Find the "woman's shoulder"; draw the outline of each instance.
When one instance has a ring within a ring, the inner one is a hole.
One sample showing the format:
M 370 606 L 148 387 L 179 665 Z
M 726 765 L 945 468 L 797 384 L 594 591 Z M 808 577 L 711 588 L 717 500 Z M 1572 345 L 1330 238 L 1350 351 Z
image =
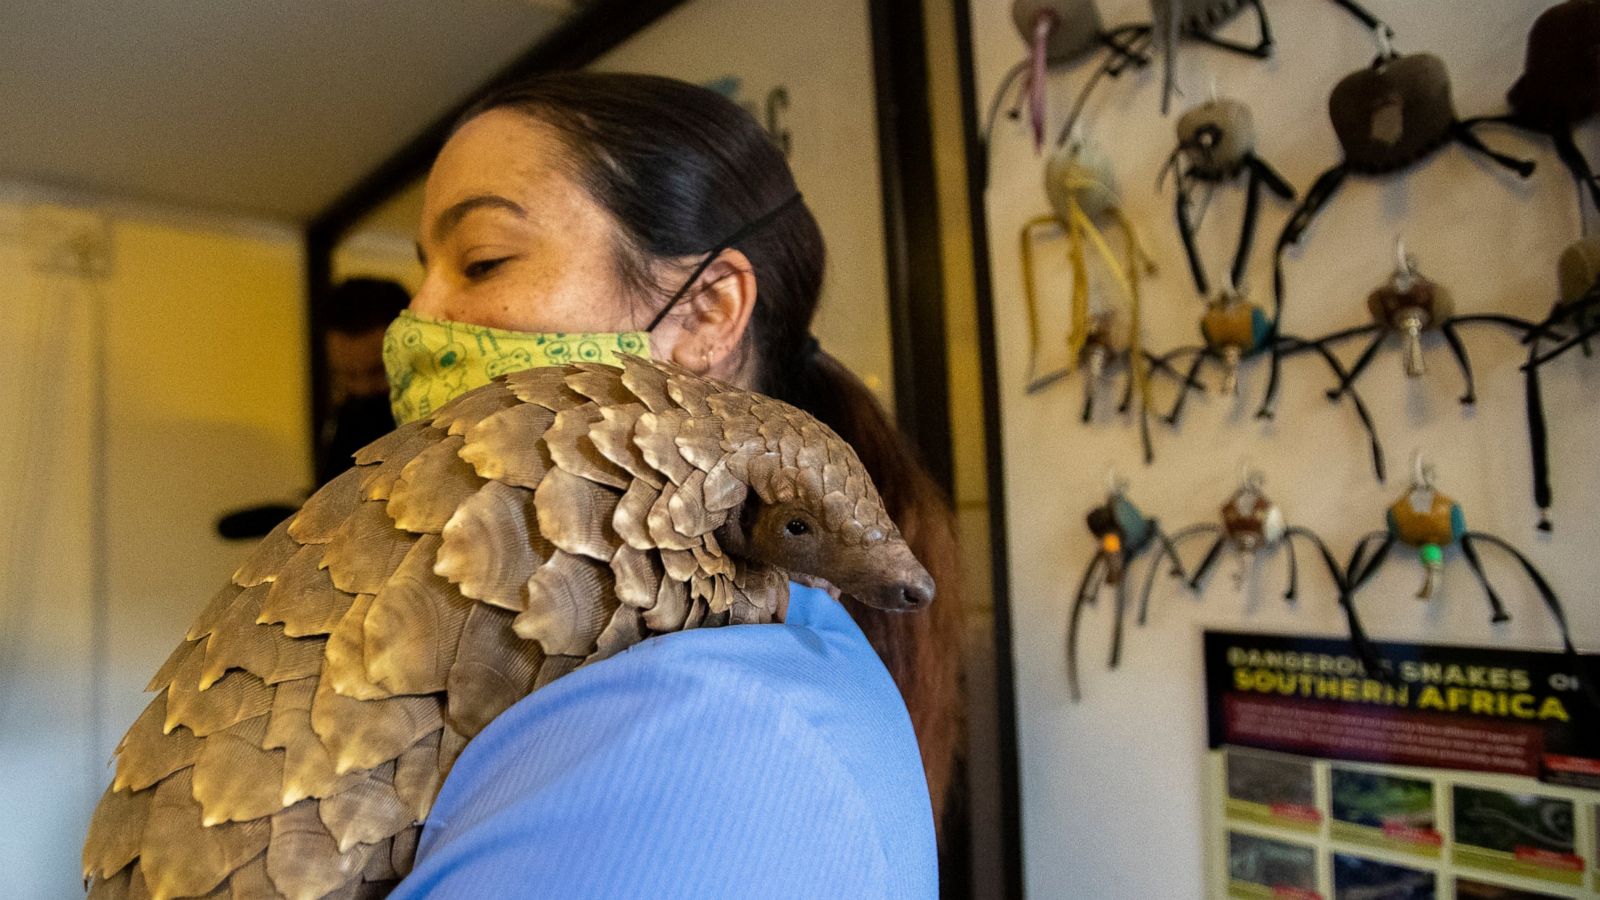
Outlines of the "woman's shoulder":
M 822 590 L 792 584 L 788 618 L 780 624 L 692 630 L 662 636 L 645 641 L 614 658 L 616 677 L 647 668 L 655 675 L 673 674 L 706 691 L 752 692 L 752 700 L 787 706 L 823 730 L 849 729 L 861 724 L 911 737 L 911 724 L 900 694 L 883 663 L 843 606 Z
M 489 731 L 515 729 L 519 719 L 554 715 L 573 704 L 583 704 L 603 694 L 611 710 L 637 703 L 657 714 L 698 715 L 702 701 L 716 708 L 747 706 L 758 721 L 784 714 L 798 715 L 810 726 L 841 738 L 880 736 L 885 740 L 915 741 L 904 702 L 886 668 L 842 605 L 820 589 L 791 584 L 789 615 L 784 623 L 689 630 L 653 637 L 609 659 L 583 667 L 522 700 L 489 726 Z M 859 728 L 872 734 L 856 735 Z
M 931 896 L 935 888 L 933 823 L 917 746 L 902 699 L 876 654 L 840 604 L 816 589 L 792 586 L 790 615 L 784 624 L 708 629 L 655 637 L 612 658 L 578 670 L 517 703 L 469 744 L 443 787 L 425 832 L 416 873 L 405 886 L 448 895 L 447 885 L 485 876 L 484 859 L 548 886 L 592 870 L 599 847 L 630 846 L 629 859 L 650 861 L 610 869 L 601 894 L 632 895 L 636 890 L 671 896 L 747 896 L 755 882 L 789 888 L 782 895 L 806 896 L 803 885 L 850 879 L 863 896 Z

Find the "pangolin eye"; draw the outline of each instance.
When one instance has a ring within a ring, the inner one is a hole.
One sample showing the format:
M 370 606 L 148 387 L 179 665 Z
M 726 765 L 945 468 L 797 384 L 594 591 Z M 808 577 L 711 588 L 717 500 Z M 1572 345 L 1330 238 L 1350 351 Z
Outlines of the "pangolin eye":
M 786 533 L 792 536 L 799 536 L 807 534 L 810 530 L 809 525 L 804 521 L 799 519 L 795 519 L 788 522 L 785 527 Z

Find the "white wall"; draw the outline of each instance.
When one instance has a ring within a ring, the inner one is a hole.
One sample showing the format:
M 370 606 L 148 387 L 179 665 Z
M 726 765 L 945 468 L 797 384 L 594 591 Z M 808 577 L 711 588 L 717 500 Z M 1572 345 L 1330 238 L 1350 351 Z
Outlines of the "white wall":
M 90 502 L 92 383 L 85 375 L 92 364 L 91 299 L 69 279 L 31 274 L 30 247 L 23 241 L 21 208 L 0 209 L 0 271 L 6 275 L 0 297 L 0 329 L 8 344 L 0 371 L 0 402 L 8 412 L 0 436 L 0 629 L 0 802 L 11 812 L 0 826 L 0 861 L 21 896 L 67 896 L 74 832 L 80 832 L 93 797 L 89 783 L 104 761 L 94 745 L 95 716 L 90 666 L 92 607 Z
M 1131 631 L 1121 671 L 1105 672 L 1110 603 L 1087 610 L 1083 635 L 1085 700 L 1071 704 L 1065 686 L 1064 637 L 1069 600 L 1093 548 L 1082 515 L 1102 498 L 1108 464 L 1132 480 L 1131 498 L 1171 527 L 1215 519 L 1244 459 L 1268 473 L 1267 489 L 1292 520 L 1318 531 L 1343 555 L 1360 535 L 1382 526 L 1382 511 L 1405 488 L 1408 455 L 1420 447 L 1437 466 L 1442 489 L 1463 504 L 1470 527 L 1504 535 L 1531 555 L 1563 595 L 1579 646 L 1600 650 L 1600 562 L 1593 525 L 1600 513 L 1592 459 L 1600 446 L 1600 365 L 1574 355 L 1546 369 L 1556 490 L 1553 537 L 1535 532 L 1517 345 L 1507 334 L 1475 325 L 1466 335 L 1480 383 L 1477 410 L 1458 406 L 1459 378 L 1444 346 L 1430 343 L 1427 377 L 1407 383 L 1396 348 L 1385 349 L 1360 383 L 1390 456 L 1390 483 L 1376 483 L 1353 412 L 1322 398 L 1330 377 L 1310 358 L 1287 361 L 1277 421 L 1262 425 L 1251 416 L 1265 384 L 1264 362 L 1246 366 L 1239 403 L 1214 395 L 1193 398 L 1181 431 L 1156 427 L 1157 464 L 1140 464 L 1136 431 L 1107 413 L 1088 427 L 1077 422 L 1082 376 L 1033 397 L 1023 393 L 1027 338 L 1016 237 L 1022 222 L 1047 210 L 1039 185 L 1042 172 L 1022 126 L 1002 121 L 987 200 L 1004 427 L 1026 884 L 1029 897 L 1200 898 L 1204 880 L 1204 718 L 1200 634 L 1206 626 L 1342 636 L 1343 624 L 1326 578 L 1307 565 L 1298 609 L 1282 603 L 1283 559 L 1272 560 L 1244 590 L 1234 590 L 1226 559 L 1200 602 L 1169 580 L 1157 593 L 1149 627 Z M 1555 256 L 1579 233 L 1570 181 L 1546 143 L 1503 132 L 1486 135 L 1495 146 L 1537 159 L 1541 170 L 1526 184 L 1457 147 L 1448 147 L 1403 178 L 1350 181 L 1290 260 L 1287 332 L 1312 336 L 1365 322 L 1364 297 L 1391 270 L 1394 236 L 1403 231 L 1425 272 L 1453 288 L 1460 312 L 1500 311 L 1539 319 L 1553 302 Z M 1264 64 L 1185 44 L 1180 75 L 1191 102 L 1204 98 L 1213 74 L 1223 95 L 1246 99 L 1255 110 L 1261 152 L 1302 191 L 1338 156 L 1324 101 L 1336 79 L 1372 60 L 1369 35 L 1329 2 L 1268 2 L 1278 43 L 1276 59 Z M 1125 204 L 1163 268 L 1146 297 L 1147 343 L 1157 350 L 1195 342 L 1199 311 L 1172 218 L 1172 188 L 1156 189 L 1156 173 L 1173 145 L 1172 121 L 1157 114 L 1159 72 L 1107 84 L 1089 109 L 1089 131 L 1110 154 Z M 1421 568 L 1400 551 L 1360 599 L 1369 629 L 1377 639 L 1556 647 L 1556 631 L 1522 576 L 1494 551 L 1486 562 L 1515 620 L 1492 628 L 1482 593 L 1461 559 L 1447 563 L 1444 591 L 1429 604 L 1413 600 Z M 1458 109 L 1465 115 L 1497 112 L 1522 63 L 1524 35 L 1544 1 L 1369 0 L 1397 30 L 1399 49 L 1437 51 L 1450 66 Z M 975 0 L 972 19 L 979 97 L 985 101 L 1022 50 L 1005 0 Z M 1213 280 L 1224 277 L 1236 237 L 1243 194 L 1237 188 L 1218 191 L 1201 234 Z M 1257 300 L 1270 304 L 1270 247 L 1289 209 L 1267 200 L 1251 280 Z M 1055 124 L 1089 68 L 1053 74 L 1050 87 Z M 1135 0 L 1102 0 L 1108 24 L 1146 19 L 1149 7 Z M 1064 309 L 1070 282 L 1059 265 L 1040 278 L 1045 302 Z M 1579 137 L 1592 158 L 1600 158 L 1600 135 L 1591 127 Z M 1065 322 L 1058 311 L 1046 340 L 1062 341 Z M 1163 411 L 1174 392 L 1165 380 L 1156 391 Z M 1043 257 L 1063 256 L 1058 244 L 1041 246 Z
M 91 807 L 111 777 L 106 763 L 116 742 L 149 700 L 142 687 L 203 604 L 251 548 L 215 537 L 214 520 L 222 511 L 267 501 L 294 501 L 309 484 L 303 282 L 298 237 L 287 229 L 168 211 L 107 205 L 6 184 L 0 188 L 0 400 L 6 419 L 0 430 L 0 810 L 0 864 L 6 897 L 81 898 L 79 854 Z M 103 224 L 112 255 L 109 275 L 93 279 L 39 268 L 60 238 L 39 223 L 64 211 Z M 107 378 L 97 380 L 94 359 L 103 348 Z M 103 432 L 95 425 L 98 402 L 106 412 Z

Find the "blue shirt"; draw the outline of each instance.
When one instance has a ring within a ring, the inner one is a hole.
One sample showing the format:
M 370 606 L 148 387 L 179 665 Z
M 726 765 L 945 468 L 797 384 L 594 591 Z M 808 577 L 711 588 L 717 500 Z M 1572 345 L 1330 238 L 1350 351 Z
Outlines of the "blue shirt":
M 390 897 L 409 898 L 933 898 L 938 894 L 934 829 L 926 782 L 906 708 L 886 669 L 844 608 L 823 591 L 793 584 L 786 623 L 699 630 L 654 637 L 610 659 L 582 668 L 518 702 L 470 742 L 445 782 L 423 831 L 414 871 Z

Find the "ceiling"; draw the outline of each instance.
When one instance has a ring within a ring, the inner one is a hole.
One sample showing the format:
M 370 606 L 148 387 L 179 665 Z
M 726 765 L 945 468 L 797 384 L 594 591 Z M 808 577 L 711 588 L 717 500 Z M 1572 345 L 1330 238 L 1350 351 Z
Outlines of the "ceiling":
M 570 6 L 560 0 L 168 0 L 112 4 L 93 0 L 5 0 L 0 27 L 0 180 L 38 183 L 118 198 L 305 223 L 401 145 L 555 28 Z

